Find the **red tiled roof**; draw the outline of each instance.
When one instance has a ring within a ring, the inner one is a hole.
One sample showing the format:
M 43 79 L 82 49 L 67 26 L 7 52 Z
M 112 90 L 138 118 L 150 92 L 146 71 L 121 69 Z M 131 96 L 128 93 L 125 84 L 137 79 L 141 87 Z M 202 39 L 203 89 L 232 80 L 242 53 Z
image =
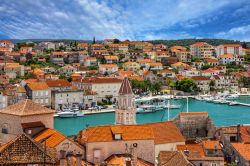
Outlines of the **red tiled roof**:
M 49 148 L 53 148 L 55 147 L 60 143 L 66 139 L 66 136 L 65 136 L 59 132 L 53 129 L 46 129 L 37 136 L 36 136 L 34 140 L 37 142 L 44 143 L 46 139 L 46 146 L 51 147 Z
M 223 54 L 218 57 L 222 58 L 233 58 L 235 56 L 232 54 Z
M 202 46 L 203 46 L 203 45 L 208 43 L 205 42 L 197 42 L 197 43 L 190 45 L 193 46 L 199 46 L 197 47 Z
M 202 141 L 202 146 L 203 144 L 204 149 L 217 149 L 221 150 L 222 148 L 219 142 L 220 141 L 214 140 L 205 140 L 207 141 Z
M 30 82 L 32 83 L 28 83 L 27 86 L 32 90 L 45 90 L 49 89 L 48 85 L 44 82 Z
M 67 87 L 71 86 L 70 82 L 66 81 L 68 80 L 61 79 L 57 79 L 59 80 L 47 80 L 46 83 L 49 87 Z
M 53 114 L 55 111 L 51 109 L 44 107 L 43 106 L 32 101 L 28 99 L 24 100 L 23 100 L 15 104 L 14 104 L 2 109 L 0 109 L 0 115 L 1 113 L 5 114 L 8 114 L 20 116 L 38 115 L 39 114 Z
M 247 161 L 250 161 L 250 152 L 249 154 L 250 150 L 250 144 L 238 143 L 231 143 L 231 144 L 236 151 Z
M 115 77 L 88 77 L 90 78 L 85 78 L 81 80 L 81 82 L 86 83 L 91 83 L 95 84 L 102 83 L 121 83 L 122 81 L 122 80 Z
M 88 128 L 84 130 L 79 133 L 78 138 L 79 142 L 83 143 L 86 142 L 107 142 L 114 141 L 113 136 L 113 134 L 118 133 L 122 134 L 121 135 L 123 140 L 154 140 L 155 144 L 163 144 L 177 142 L 185 142 L 184 138 L 176 126 L 173 122 L 160 122 L 156 123 L 141 124 L 135 125 L 111 125 L 92 127 Z
M 241 45 L 239 44 L 223 44 L 224 47 L 241 47 Z
M 250 143 L 250 126 L 240 126 L 240 131 L 242 142 L 246 143 Z
M 209 80 L 209 78 L 204 76 L 192 76 L 191 78 L 196 81 L 205 81 Z
M 170 121 L 171 122 L 163 122 L 153 123 L 143 124 L 145 125 L 151 128 L 152 128 L 154 135 L 155 144 L 161 144 L 177 142 L 185 142 L 185 140 L 183 136 L 179 130 L 174 123 Z
M 176 151 L 161 151 L 159 155 L 159 163 L 160 161 L 159 165 L 162 166 L 193 166 L 186 158 L 182 152 Z
M 103 64 L 98 67 L 100 68 L 117 68 L 119 67 L 115 64 Z
M 206 112 L 182 112 L 178 115 L 183 116 L 193 116 L 200 115 L 204 115 L 208 116 L 208 113 Z

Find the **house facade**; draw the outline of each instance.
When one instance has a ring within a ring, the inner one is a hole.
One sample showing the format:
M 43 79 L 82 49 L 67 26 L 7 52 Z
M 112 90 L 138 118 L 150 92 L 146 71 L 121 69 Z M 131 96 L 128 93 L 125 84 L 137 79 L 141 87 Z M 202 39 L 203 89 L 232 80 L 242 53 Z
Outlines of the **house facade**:
M 40 104 L 44 106 L 50 107 L 51 105 L 51 91 L 48 86 L 45 82 L 34 82 L 27 84 L 26 89 L 26 90 L 28 98 L 35 102 Z
M 193 57 L 204 58 L 211 58 L 214 54 L 214 47 L 211 45 L 205 42 L 198 42 L 190 46 L 190 52 Z

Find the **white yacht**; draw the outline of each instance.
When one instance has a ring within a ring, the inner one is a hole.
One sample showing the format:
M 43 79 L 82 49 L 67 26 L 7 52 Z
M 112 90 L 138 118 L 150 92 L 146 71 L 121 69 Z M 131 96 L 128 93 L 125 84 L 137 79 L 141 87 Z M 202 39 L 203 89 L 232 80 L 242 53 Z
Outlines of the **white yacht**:
M 85 115 L 79 111 L 79 108 L 73 108 L 73 110 L 72 110 L 68 108 L 63 108 L 62 111 L 58 112 L 57 115 L 57 116 L 65 118 L 76 117 L 80 117 Z
M 225 98 L 228 99 L 235 99 L 239 97 L 240 96 L 236 94 L 233 94 L 229 95 Z

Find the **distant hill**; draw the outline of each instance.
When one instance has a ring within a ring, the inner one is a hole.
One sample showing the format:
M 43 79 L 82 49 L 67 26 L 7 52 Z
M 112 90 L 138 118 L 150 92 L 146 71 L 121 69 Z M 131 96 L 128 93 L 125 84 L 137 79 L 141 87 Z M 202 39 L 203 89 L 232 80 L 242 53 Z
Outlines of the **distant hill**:
M 72 41 L 83 42 L 89 42 L 89 43 L 93 41 L 89 40 L 83 40 L 67 39 L 10 39 L 13 43 L 17 43 L 28 42 L 32 42 L 36 43 L 41 42 L 63 42 L 67 43 Z
M 245 43 L 240 41 L 234 40 L 218 39 L 181 39 L 177 40 L 156 40 L 148 41 L 153 43 L 156 44 L 162 43 L 165 44 L 169 46 L 179 45 L 182 46 L 189 46 L 197 42 L 206 42 L 212 45 L 217 46 L 221 44 L 230 44 L 234 43 L 237 44 L 241 44 Z M 249 49 L 250 47 L 250 42 L 245 42 L 248 47 Z
M 158 44 L 162 43 L 167 45 L 171 47 L 172 46 L 176 45 L 185 46 L 187 47 L 197 42 L 206 42 L 212 45 L 217 46 L 221 44 L 230 44 L 234 43 L 237 44 L 246 45 L 249 49 L 250 47 L 250 42 L 243 42 L 236 40 L 218 39 L 180 39 L 176 40 L 152 40 L 148 41 L 151 42 L 154 44 Z M 42 42 L 49 42 L 47 41 L 56 42 L 63 42 L 68 43 L 72 41 L 83 42 L 91 43 L 93 41 L 91 40 L 84 40 L 66 39 L 9 39 L 11 40 L 15 43 L 30 42 L 36 42 L 34 43 Z M 102 42 L 103 42 L 102 40 L 98 40 L 97 43 Z

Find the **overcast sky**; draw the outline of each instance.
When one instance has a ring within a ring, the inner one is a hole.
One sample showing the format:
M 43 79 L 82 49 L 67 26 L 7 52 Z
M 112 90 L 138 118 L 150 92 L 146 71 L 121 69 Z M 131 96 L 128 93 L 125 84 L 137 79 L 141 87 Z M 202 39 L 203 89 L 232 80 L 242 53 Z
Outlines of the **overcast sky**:
M 9 38 L 14 39 L 29 39 L 33 38 L 48 39 L 92 39 L 94 35 L 98 41 L 107 38 L 114 38 L 136 40 L 167 39 L 198 38 L 221 38 L 250 41 L 250 0 L 0 0 L 0 38 L 5 39 Z

